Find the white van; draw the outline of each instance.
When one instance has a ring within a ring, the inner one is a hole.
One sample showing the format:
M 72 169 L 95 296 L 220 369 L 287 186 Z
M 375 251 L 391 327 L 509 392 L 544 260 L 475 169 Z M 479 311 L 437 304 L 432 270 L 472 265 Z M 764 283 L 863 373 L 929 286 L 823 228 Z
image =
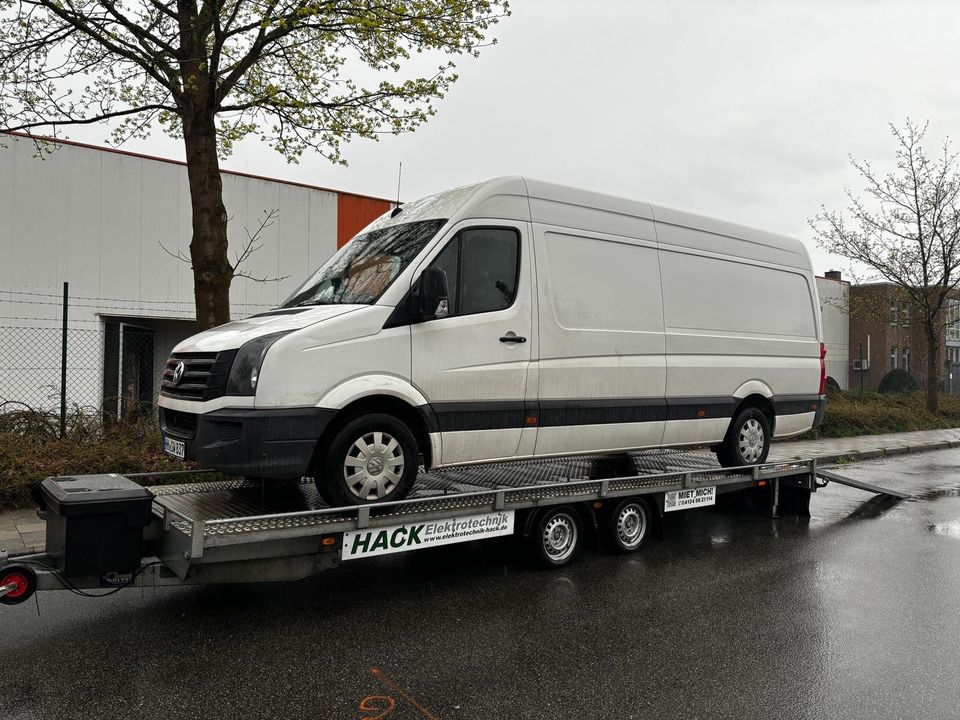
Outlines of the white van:
M 800 241 L 682 212 L 518 177 L 507 177 L 434 195 L 387 212 L 342 248 L 278 309 L 200 333 L 177 346 L 165 370 L 159 404 L 165 451 L 229 473 L 277 479 L 313 476 L 321 493 L 333 504 L 357 504 L 400 499 L 410 491 L 419 463 L 427 467 L 670 446 L 711 445 L 724 467 L 764 462 L 772 438 L 800 434 L 819 424 L 824 408 L 824 356 L 815 281 L 808 254 Z

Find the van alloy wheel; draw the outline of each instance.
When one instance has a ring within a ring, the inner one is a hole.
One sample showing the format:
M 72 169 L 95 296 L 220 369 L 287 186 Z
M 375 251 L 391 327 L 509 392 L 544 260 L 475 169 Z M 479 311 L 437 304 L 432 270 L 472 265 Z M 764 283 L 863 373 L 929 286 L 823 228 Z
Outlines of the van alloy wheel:
M 714 448 L 719 462 L 723 467 L 740 467 L 765 463 L 769 451 L 772 434 L 770 420 L 759 407 L 749 406 L 744 408 L 738 413 L 729 427 L 724 441 Z
M 763 452 L 765 441 L 765 433 L 759 422 L 755 419 L 751 418 L 746 421 L 740 428 L 739 432 L 738 445 L 741 457 L 748 463 L 758 463 Z
M 400 482 L 403 475 L 405 460 L 403 450 L 398 440 L 385 431 L 375 431 L 364 434 L 355 441 L 348 451 L 343 464 L 343 473 L 345 484 L 356 497 L 364 501 L 380 500 L 391 494 Z
M 314 470 L 314 481 L 321 496 L 331 507 L 350 506 L 378 502 L 402 500 L 410 493 L 417 475 L 419 453 L 417 441 L 409 426 L 399 417 L 386 413 L 367 413 L 345 418 L 336 425 L 336 430 L 326 447 L 321 447 L 319 460 Z

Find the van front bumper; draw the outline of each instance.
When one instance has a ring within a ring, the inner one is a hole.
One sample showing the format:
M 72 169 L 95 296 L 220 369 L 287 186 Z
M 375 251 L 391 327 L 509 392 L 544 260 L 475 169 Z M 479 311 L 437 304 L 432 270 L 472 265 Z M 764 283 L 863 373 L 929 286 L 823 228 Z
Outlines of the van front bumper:
M 308 475 L 317 441 L 335 414 L 336 410 L 310 407 L 272 410 L 246 409 L 224 409 L 204 414 L 196 414 L 159 408 L 160 425 L 164 436 L 185 442 L 184 459 L 192 460 L 224 473 L 276 479 L 297 478 Z

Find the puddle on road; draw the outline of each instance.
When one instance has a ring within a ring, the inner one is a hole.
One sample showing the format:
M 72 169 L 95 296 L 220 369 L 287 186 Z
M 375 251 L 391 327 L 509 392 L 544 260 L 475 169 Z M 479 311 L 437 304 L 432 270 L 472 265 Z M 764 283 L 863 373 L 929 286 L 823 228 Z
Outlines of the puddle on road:
M 864 519 L 872 519 L 880 517 L 887 511 L 900 503 L 902 499 L 886 495 L 879 495 L 862 503 L 846 516 L 849 518 Z
M 960 540 L 960 521 L 953 521 L 951 522 L 929 524 L 927 527 L 928 531 L 935 534 L 949 536 Z
M 912 501 L 926 500 L 931 501 L 938 500 L 947 497 L 960 497 L 960 485 L 930 489 L 918 493 L 909 498 Z

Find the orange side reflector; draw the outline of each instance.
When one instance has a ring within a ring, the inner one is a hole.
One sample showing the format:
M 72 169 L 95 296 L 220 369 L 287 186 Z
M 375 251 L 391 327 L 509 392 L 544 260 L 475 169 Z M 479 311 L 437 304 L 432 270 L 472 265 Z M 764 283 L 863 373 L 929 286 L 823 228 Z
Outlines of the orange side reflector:
M 701 409 L 697 411 L 697 416 L 700 417 L 705 417 L 706 415 L 706 411 L 703 409 Z
M 538 418 L 536 417 L 527 417 L 526 420 L 526 424 L 529 425 L 537 425 L 538 423 Z
M 766 486 L 767 482 L 764 480 L 762 480 L 758 482 L 758 487 L 762 487 Z
M 596 501 L 592 504 L 594 509 L 599 509 L 603 507 L 603 503 L 600 501 Z
M 323 546 L 331 546 L 337 543 L 337 536 L 324 536 L 321 541 Z

